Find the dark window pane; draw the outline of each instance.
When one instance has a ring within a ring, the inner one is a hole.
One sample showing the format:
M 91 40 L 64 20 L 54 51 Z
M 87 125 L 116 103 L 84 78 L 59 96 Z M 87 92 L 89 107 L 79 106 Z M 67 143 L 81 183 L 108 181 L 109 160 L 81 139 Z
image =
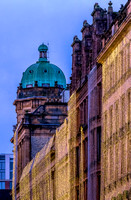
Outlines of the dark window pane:
M 10 189 L 12 189 L 12 180 L 10 183 Z
M 5 162 L 0 162 L 0 170 L 5 169 Z
M 10 162 L 10 170 L 13 170 L 13 162 Z
M 5 173 L 4 172 L 0 172 L 0 179 L 3 180 L 5 179 Z
M 0 182 L 0 189 L 5 189 L 5 182 Z
M 76 147 L 76 176 L 79 177 L 79 173 L 80 161 L 80 151 L 79 147 L 80 146 Z
M 5 162 L 0 162 L 0 170 L 5 169 Z
M 5 160 L 5 156 L 0 155 L 0 160 Z
M 101 127 L 98 127 L 97 130 L 97 161 L 100 161 L 101 155 Z
M 5 179 L 5 172 L 0 172 L 0 179 L 3 180 Z
M 2 179 L 5 179 L 5 173 L 2 173 Z
M 13 172 L 10 172 L 10 178 L 11 180 L 13 176 Z

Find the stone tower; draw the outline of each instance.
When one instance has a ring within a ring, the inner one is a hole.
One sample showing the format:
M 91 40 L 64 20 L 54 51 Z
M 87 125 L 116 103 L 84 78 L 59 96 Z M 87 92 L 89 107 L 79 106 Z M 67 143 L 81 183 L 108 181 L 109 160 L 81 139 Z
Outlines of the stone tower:
M 24 73 L 22 77 L 21 82 L 17 90 L 17 97 L 14 103 L 16 109 L 17 119 L 17 123 L 14 129 L 14 136 L 11 141 L 14 143 L 14 175 L 13 186 L 15 193 L 14 192 L 15 199 L 19 199 L 19 182 L 22 172 L 24 168 L 31 159 L 35 157 L 36 153 L 40 151 L 49 140 L 55 132 L 56 128 L 60 126 L 63 122 L 67 114 L 67 103 L 63 102 L 62 94 L 66 89 L 66 80 L 64 74 L 60 68 L 55 65 L 50 63 L 47 58 L 48 47 L 43 44 L 38 47 L 39 55 L 39 60 L 34 64 L 28 67 Z

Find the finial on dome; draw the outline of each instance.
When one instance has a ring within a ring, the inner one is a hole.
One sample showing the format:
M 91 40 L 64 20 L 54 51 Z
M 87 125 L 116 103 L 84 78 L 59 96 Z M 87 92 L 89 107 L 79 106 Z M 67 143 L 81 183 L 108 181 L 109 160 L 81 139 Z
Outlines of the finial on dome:
M 113 13 L 112 1 L 111 3 L 111 1 L 107 4 L 109 5 L 108 8 L 108 13 Z
M 48 49 L 47 44 L 46 46 L 43 42 L 38 48 L 39 53 L 40 51 L 39 57 L 39 61 L 47 61 L 47 53 Z
M 112 2 L 111 1 L 107 4 L 111 7 L 112 6 Z

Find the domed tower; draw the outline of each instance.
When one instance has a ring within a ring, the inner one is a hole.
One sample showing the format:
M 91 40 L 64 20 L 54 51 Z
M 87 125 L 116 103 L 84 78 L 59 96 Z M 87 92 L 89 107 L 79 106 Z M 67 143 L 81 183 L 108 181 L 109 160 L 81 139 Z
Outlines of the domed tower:
M 66 88 L 66 80 L 64 74 L 60 68 L 55 65 L 50 63 L 47 58 L 47 54 L 48 48 L 45 44 L 41 44 L 38 49 L 39 53 L 39 59 L 36 63 L 29 66 L 23 74 L 20 85 L 17 90 L 17 99 L 13 102 L 16 107 L 17 121 L 16 129 L 14 131 L 14 136 L 11 140 L 12 143 L 14 143 L 14 172 L 14 178 L 13 187 L 17 189 L 13 190 L 17 192 L 16 196 L 19 197 L 19 182 L 22 172 L 24 168 L 27 164 L 44 146 L 55 133 L 57 127 L 58 127 L 62 124 L 64 120 L 67 115 L 67 103 L 62 102 L 62 95 L 61 95 Z M 15 187 L 18 186 L 18 188 Z
M 17 92 L 17 99 L 13 102 L 16 107 L 17 119 L 17 123 L 19 123 L 24 114 L 28 112 L 29 113 L 34 111 L 38 106 L 42 105 L 46 102 L 60 102 L 61 100 L 61 93 L 66 87 L 66 80 L 64 74 L 60 68 L 55 65 L 50 63 L 47 59 L 47 54 L 48 48 L 45 44 L 41 44 L 38 49 L 39 53 L 39 59 L 36 63 L 29 66 L 23 74 L 20 85 L 19 86 Z

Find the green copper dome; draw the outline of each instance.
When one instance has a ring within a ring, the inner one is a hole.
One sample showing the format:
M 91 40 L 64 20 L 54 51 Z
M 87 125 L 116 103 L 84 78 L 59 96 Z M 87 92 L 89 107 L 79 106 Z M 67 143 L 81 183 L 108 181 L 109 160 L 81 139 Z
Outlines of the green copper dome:
M 23 74 L 21 82 L 23 88 L 34 87 L 37 80 L 38 87 L 55 87 L 56 81 L 57 83 L 57 85 L 62 88 L 66 88 L 66 80 L 64 74 L 60 68 L 53 64 L 50 64 L 48 60 L 47 62 L 47 52 L 48 48 L 46 45 L 42 44 L 43 45 L 40 45 L 38 49 L 40 53 L 40 56 L 39 61 L 32 65 L 28 67 L 24 73 Z

